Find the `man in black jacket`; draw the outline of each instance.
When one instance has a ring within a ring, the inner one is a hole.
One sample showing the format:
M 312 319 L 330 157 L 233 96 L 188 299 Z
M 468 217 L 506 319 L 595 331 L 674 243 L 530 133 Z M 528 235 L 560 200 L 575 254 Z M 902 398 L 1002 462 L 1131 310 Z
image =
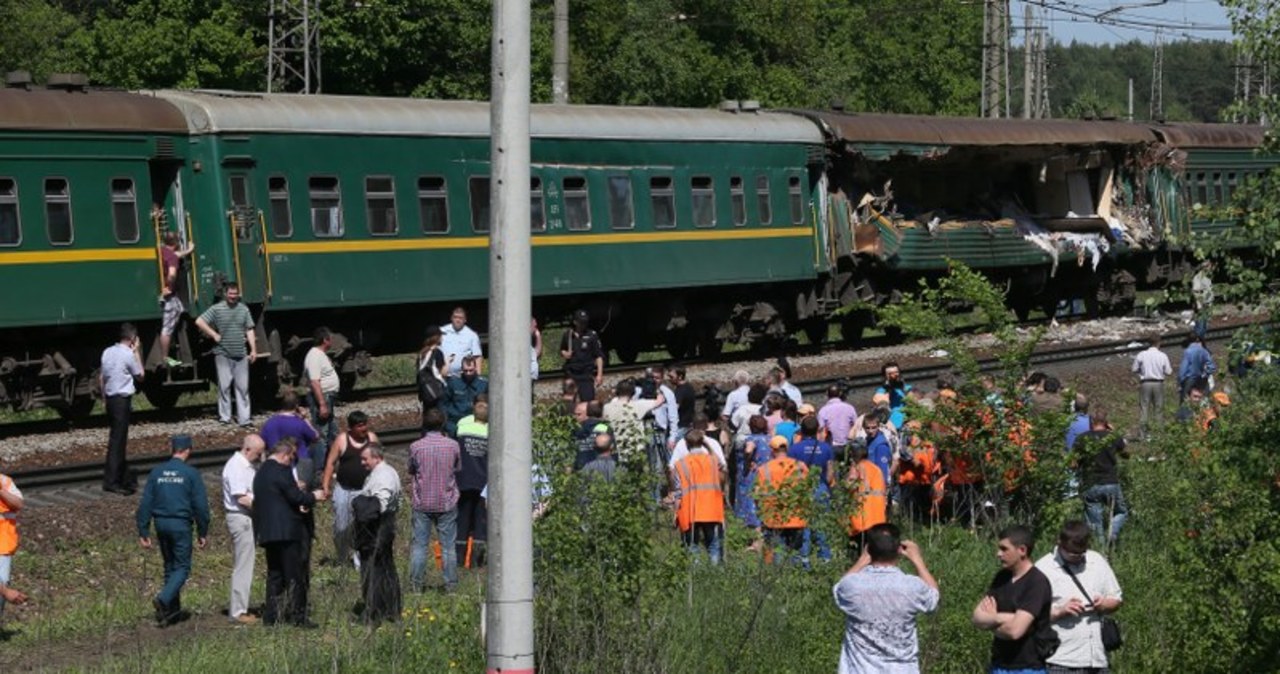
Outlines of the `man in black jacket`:
M 258 471 L 253 482 L 254 504 L 254 527 L 260 545 L 265 548 L 268 573 L 263 621 L 267 626 L 287 621 L 302 627 L 316 627 L 307 617 L 307 599 L 309 580 L 309 570 L 303 556 L 305 539 L 308 534 L 304 513 L 327 496 L 321 489 L 310 493 L 302 490 L 292 471 L 296 447 L 291 439 L 284 439 L 271 448 L 271 455 Z

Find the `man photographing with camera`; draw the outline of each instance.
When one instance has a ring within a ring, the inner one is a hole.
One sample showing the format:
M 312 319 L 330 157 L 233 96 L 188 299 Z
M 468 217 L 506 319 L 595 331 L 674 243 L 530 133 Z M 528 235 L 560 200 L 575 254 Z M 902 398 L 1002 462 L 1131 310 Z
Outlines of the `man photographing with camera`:
M 919 656 L 916 615 L 936 611 L 939 599 L 938 584 L 928 570 L 918 547 L 913 541 L 901 541 L 899 528 L 891 524 L 879 524 L 866 531 L 863 552 L 855 564 L 832 589 L 836 605 L 845 615 L 845 631 L 838 672 L 844 674 L 859 672 L 919 672 Z M 915 568 L 918 576 L 908 575 L 898 568 L 898 560 L 906 558 Z

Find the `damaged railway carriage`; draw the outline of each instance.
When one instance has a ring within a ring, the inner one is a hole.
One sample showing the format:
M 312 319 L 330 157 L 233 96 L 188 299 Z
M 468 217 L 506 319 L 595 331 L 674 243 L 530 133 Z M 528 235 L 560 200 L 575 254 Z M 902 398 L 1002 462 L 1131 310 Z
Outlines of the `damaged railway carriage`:
M 1161 287 L 1191 272 L 1187 234 L 1220 232 L 1232 223 L 1205 220 L 1214 208 L 1225 205 L 1246 174 L 1262 171 L 1276 163 L 1252 154 L 1262 141 L 1261 127 L 1205 124 L 1147 125 L 1112 121 L 1014 120 L 847 114 L 836 112 L 797 111 L 820 124 L 828 143 L 827 202 L 822 209 L 828 226 L 827 257 L 833 272 L 825 294 L 846 304 L 855 300 L 881 306 L 928 278 L 944 274 L 949 259 L 962 262 L 1006 287 L 1011 305 L 1023 319 L 1035 307 L 1052 316 L 1061 300 L 1083 299 L 1091 313 L 1128 310 L 1138 289 Z M 846 338 L 859 336 L 870 320 L 870 312 L 855 312 L 843 318 Z

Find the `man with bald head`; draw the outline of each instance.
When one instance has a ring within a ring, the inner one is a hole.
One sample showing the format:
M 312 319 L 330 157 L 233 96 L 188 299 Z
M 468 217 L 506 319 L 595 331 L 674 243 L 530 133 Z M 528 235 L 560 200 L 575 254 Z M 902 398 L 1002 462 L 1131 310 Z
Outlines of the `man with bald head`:
M 222 471 L 222 493 L 227 525 L 232 546 L 233 560 L 228 617 L 231 622 L 237 624 L 254 624 L 258 619 L 247 612 L 249 603 L 255 558 L 255 541 L 252 517 L 253 499 L 253 483 L 256 471 L 266 447 L 263 438 L 257 434 L 249 434 L 243 439 L 241 449 L 229 458 Z

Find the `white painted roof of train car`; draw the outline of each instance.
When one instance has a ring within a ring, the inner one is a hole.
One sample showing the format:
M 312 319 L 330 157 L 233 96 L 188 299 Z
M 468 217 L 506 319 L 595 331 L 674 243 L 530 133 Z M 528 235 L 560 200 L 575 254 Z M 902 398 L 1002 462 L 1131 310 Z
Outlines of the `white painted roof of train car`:
M 260 132 L 415 136 L 419 135 L 483 137 L 490 135 L 487 102 L 343 96 L 164 90 L 152 93 L 181 109 L 193 134 Z M 586 138 L 628 140 L 737 141 L 822 144 L 823 138 L 815 123 L 794 114 L 731 112 L 703 109 L 540 104 L 532 106 L 530 132 L 534 138 Z

